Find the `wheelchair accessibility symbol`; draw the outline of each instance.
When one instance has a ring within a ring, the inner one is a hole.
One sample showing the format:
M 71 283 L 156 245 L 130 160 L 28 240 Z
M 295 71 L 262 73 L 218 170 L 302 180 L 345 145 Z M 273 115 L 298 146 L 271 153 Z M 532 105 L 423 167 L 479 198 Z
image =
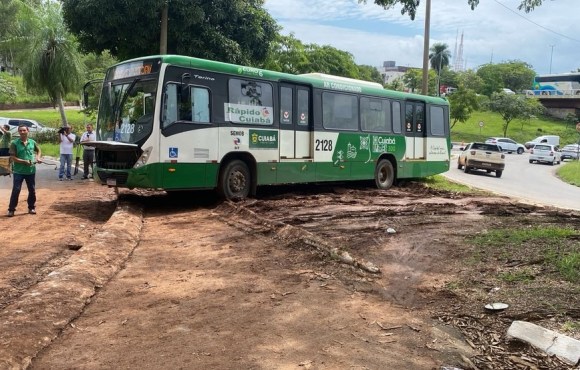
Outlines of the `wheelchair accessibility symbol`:
M 170 147 L 169 150 L 169 158 L 178 158 L 178 148 L 172 147 Z

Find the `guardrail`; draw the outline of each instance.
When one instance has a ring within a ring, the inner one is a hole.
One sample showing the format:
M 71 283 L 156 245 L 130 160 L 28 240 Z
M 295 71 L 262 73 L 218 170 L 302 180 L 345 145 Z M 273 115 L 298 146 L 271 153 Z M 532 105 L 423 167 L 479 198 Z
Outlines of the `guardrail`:
M 571 89 L 567 90 L 524 90 L 527 97 L 550 98 L 580 98 L 580 89 Z

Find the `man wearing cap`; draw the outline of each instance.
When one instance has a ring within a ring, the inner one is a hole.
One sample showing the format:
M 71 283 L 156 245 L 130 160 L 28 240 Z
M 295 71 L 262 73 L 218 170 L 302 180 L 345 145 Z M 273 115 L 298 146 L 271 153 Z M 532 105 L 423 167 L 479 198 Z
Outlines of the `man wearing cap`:
M 89 175 L 89 166 L 92 172 L 92 165 L 94 161 L 95 152 L 95 148 L 87 145 L 83 145 L 83 154 L 84 174 L 82 179 L 88 179 Z M 80 142 L 82 144 L 93 141 L 96 141 L 96 135 L 93 129 L 92 124 L 87 124 L 86 131 L 82 134 Z

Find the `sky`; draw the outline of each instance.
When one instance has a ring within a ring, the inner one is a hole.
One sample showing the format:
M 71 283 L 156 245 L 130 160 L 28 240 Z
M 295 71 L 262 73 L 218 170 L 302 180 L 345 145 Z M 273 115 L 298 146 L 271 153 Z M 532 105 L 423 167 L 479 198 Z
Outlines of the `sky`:
M 540 75 L 571 72 L 580 68 L 580 35 L 579 28 L 580 0 L 544 0 L 544 4 L 528 14 L 517 9 L 522 0 L 480 0 L 479 6 L 472 11 L 466 0 L 431 0 L 430 46 L 437 42 L 447 44 L 452 57 L 449 65 L 454 66 L 455 48 L 459 49 L 461 34 L 463 34 L 463 67 L 474 70 L 486 63 L 498 63 L 515 60 L 526 62 Z M 425 16 L 425 0 L 421 0 L 414 22 L 406 15 L 401 15 L 399 4 L 386 11 L 372 0 L 359 4 L 357 0 L 265 0 L 265 8 L 282 28 L 281 34 L 292 34 L 304 44 L 328 45 L 352 53 L 356 63 L 380 67 L 384 61 L 395 61 L 396 65 L 422 68 L 423 55 Z

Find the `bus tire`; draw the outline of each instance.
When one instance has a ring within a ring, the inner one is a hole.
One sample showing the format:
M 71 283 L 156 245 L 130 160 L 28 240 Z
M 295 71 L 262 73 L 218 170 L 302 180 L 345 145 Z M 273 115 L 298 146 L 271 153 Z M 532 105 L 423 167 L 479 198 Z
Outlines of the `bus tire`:
M 386 190 L 390 188 L 394 184 L 395 176 L 393 166 L 390 161 L 385 159 L 381 159 L 378 163 L 375 170 L 375 183 L 378 189 Z
M 240 160 L 233 160 L 225 165 L 220 172 L 218 187 L 218 191 L 221 197 L 228 200 L 241 200 L 247 198 L 250 193 L 252 180 L 250 171 L 246 163 Z
M 503 171 L 501 170 L 496 170 L 496 174 L 495 172 L 497 178 L 500 178 L 502 175 Z

